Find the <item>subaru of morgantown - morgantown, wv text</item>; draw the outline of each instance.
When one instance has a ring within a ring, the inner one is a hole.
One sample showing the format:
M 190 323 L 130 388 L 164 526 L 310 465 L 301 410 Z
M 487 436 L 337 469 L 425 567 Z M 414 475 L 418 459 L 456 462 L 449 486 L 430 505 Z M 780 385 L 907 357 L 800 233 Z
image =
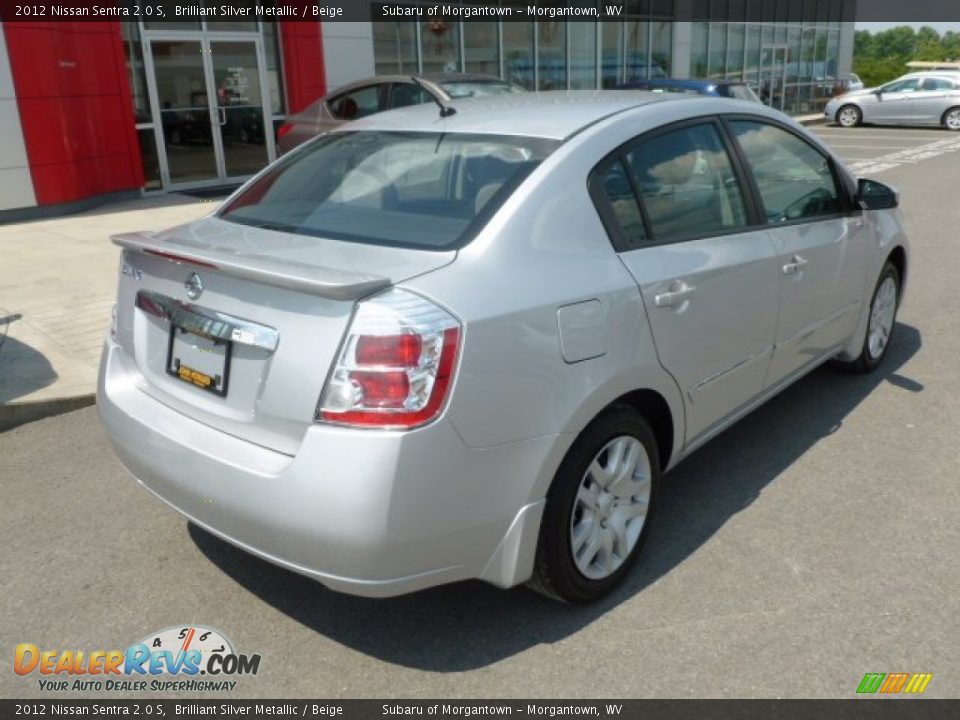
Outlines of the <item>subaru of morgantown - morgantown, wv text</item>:
M 623 580 L 638 556 L 654 515 L 662 473 L 764 401 L 828 359 L 866 373 L 884 361 L 910 262 L 895 191 L 880 183 L 854 177 L 831 151 L 795 122 L 754 102 L 661 93 L 593 91 L 501 95 L 416 105 L 357 120 L 310 140 L 262 171 L 206 218 L 159 233 L 130 233 L 113 238 L 123 248 L 115 318 L 103 351 L 98 390 L 99 413 L 122 462 L 143 486 L 201 527 L 248 552 L 347 593 L 383 597 L 475 577 L 504 588 L 526 583 L 561 601 L 584 602 L 601 597 Z

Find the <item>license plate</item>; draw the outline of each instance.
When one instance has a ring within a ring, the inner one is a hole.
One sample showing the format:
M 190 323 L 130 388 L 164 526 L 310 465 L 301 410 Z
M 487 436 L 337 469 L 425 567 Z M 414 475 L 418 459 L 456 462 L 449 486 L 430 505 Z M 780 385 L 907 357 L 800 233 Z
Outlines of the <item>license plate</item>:
M 180 326 L 171 325 L 166 371 L 169 375 L 196 387 L 222 397 L 227 395 L 232 348 L 232 342 L 192 332 Z

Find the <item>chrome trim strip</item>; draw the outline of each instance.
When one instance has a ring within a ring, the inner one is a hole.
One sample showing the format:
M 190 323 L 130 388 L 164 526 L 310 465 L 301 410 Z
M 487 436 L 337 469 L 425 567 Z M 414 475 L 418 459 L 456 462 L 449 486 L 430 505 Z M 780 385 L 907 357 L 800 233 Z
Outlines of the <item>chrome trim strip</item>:
M 279 332 L 272 328 L 209 309 L 191 305 L 161 294 L 140 289 L 137 293 L 135 304 L 138 308 L 149 314 L 171 322 L 192 332 L 214 338 L 261 349 L 273 353 L 279 344 Z

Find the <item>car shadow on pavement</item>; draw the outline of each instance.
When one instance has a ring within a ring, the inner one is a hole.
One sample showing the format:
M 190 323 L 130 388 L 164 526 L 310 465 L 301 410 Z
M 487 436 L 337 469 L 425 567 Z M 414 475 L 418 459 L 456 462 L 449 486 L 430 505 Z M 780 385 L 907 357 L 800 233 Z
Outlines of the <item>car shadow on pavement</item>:
M 247 554 L 190 523 L 189 534 L 202 553 L 239 584 L 291 618 L 341 644 L 389 663 L 435 672 L 459 672 L 487 666 L 539 644 L 556 642 L 572 635 L 667 574 L 710 539 L 732 517 L 750 505 L 767 486 L 820 439 L 840 429 L 845 417 L 880 384 L 888 381 L 909 392 L 921 392 L 924 386 L 897 373 L 921 349 L 921 333 L 911 326 L 899 324 L 884 365 L 872 375 L 852 375 L 830 367 L 822 367 L 783 392 L 692 455 L 667 476 L 660 495 L 660 506 L 640 560 L 621 589 L 601 602 L 585 607 L 560 605 L 522 587 L 506 592 L 480 582 L 458 583 L 386 600 L 351 597 L 327 590 L 318 583 Z
M 6 335 L 4 327 L 0 326 L 0 406 L 11 402 L 51 385 L 59 378 L 47 357 L 37 350 L 15 338 Z

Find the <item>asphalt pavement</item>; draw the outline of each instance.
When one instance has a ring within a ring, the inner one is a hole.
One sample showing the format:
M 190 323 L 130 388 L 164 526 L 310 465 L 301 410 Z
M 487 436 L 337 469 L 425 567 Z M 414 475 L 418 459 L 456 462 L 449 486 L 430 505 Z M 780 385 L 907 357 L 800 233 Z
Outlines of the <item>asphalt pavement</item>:
M 886 364 L 873 376 L 851 376 L 828 367 L 818 370 L 718 437 L 669 474 L 643 557 L 624 587 L 607 601 L 588 608 L 560 606 L 522 588 L 506 592 L 478 583 L 463 583 L 384 601 L 346 597 L 245 554 L 191 525 L 135 484 L 115 459 L 92 407 L 0 432 L 0 569 L 4 601 L 0 606 L 0 647 L 9 657 L 0 677 L 0 697 L 47 697 L 34 675 L 22 679 L 9 670 L 15 643 L 31 642 L 48 649 L 118 650 L 158 629 L 200 623 L 223 631 L 241 652 L 262 654 L 260 674 L 242 679 L 236 691 L 207 697 L 821 697 L 852 697 L 865 672 L 933 672 L 926 697 L 960 696 L 960 449 L 960 369 L 960 324 L 957 178 L 960 173 L 960 137 L 939 131 L 824 127 L 816 130 L 854 163 L 869 163 L 877 179 L 899 186 L 914 250 L 906 297 Z

